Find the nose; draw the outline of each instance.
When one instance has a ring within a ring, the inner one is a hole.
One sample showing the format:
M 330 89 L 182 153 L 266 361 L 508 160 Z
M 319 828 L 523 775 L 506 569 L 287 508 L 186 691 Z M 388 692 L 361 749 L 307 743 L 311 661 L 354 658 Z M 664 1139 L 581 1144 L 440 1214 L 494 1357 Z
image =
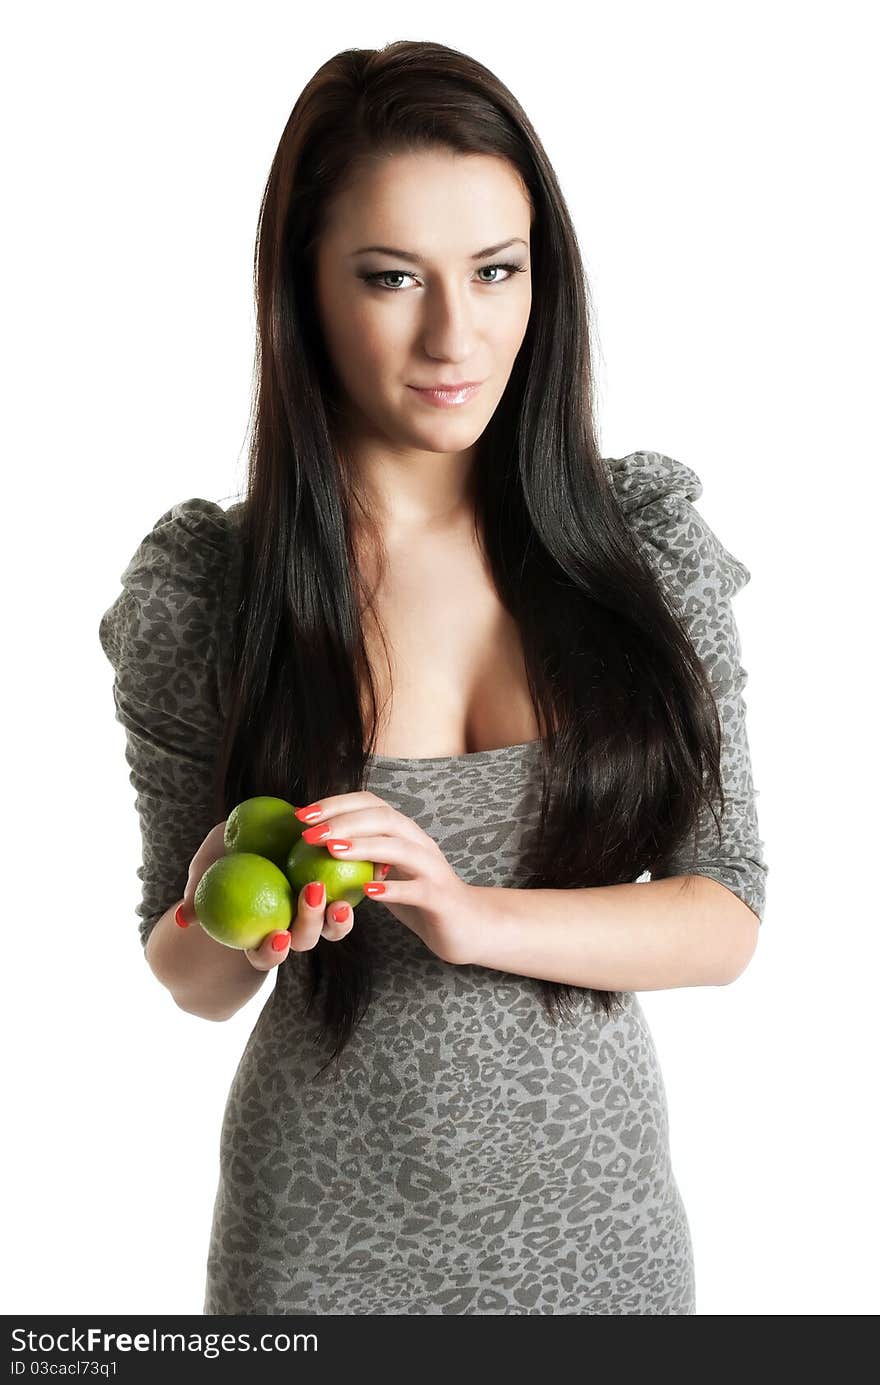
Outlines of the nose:
M 436 360 L 442 360 L 453 365 L 470 359 L 474 354 L 474 337 L 473 306 L 468 300 L 468 290 L 438 286 L 436 292 L 428 291 L 425 298 L 425 323 L 422 335 L 425 351 Z

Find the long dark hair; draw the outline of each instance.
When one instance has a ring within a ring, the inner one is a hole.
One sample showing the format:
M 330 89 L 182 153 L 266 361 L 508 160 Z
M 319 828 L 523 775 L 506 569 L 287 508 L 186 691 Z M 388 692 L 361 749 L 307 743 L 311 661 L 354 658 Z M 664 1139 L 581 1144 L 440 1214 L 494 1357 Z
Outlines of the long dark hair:
M 440 148 L 505 158 L 518 173 L 532 205 L 532 305 L 528 327 L 504 395 L 479 440 L 475 476 L 475 520 L 500 599 L 518 624 L 542 747 L 543 792 L 538 837 L 523 888 L 576 888 L 632 882 L 670 857 L 696 827 L 702 803 L 724 802 L 720 770 L 721 732 L 711 688 L 687 633 L 640 552 L 619 505 L 595 435 L 588 293 L 575 232 L 553 169 L 529 120 L 509 90 L 480 62 L 440 44 L 400 41 L 378 50 L 350 49 L 323 64 L 297 99 L 275 154 L 262 201 L 255 257 L 257 341 L 247 489 L 241 517 L 242 576 L 225 731 L 216 784 L 217 819 L 246 797 L 272 793 L 300 805 L 331 794 L 362 789 L 376 734 L 376 692 L 364 645 L 361 616 L 368 603 L 353 538 L 354 475 L 337 427 L 338 386 L 322 339 L 313 291 L 315 250 L 328 201 L 360 159 L 377 154 Z M 308 953 L 310 1007 L 323 987 L 322 1032 L 333 1032 L 337 1060 L 369 1000 L 372 970 L 368 943 L 356 924 L 340 943 L 322 939 Z M 575 1000 L 589 998 L 611 1016 L 622 996 L 535 978 L 551 1021 L 575 1019 Z M 364 726 L 359 686 L 370 690 L 370 725 Z

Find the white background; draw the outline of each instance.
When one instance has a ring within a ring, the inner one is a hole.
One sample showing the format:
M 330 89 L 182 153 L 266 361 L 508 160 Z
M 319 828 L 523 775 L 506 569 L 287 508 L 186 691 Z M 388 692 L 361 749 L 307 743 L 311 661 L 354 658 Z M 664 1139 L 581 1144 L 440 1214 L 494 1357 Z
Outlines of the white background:
M 223 1108 L 238 1059 L 275 977 L 229 1024 L 211 1024 L 181 1012 L 146 967 L 136 929 L 140 837 L 98 624 L 137 543 L 171 504 L 197 495 L 227 504 L 242 486 L 253 345 L 252 256 L 260 192 L 295 97 L 319 65 L 340 49 L 405 38 L 439 40 L 481 59 L 515 92 L 542 138 L 574 217 L 595 305 L 602 455 L 657 449 L 693 467 L 705 485 L 698 508 L 753 578 L 737 600 L 760 826 L 770 867 L 767 908 L 755 959 L 733 986 L 639 993 L 664 1066 L 673 1161 L 694 1238 L 699 1315 L 876 1314 L 876 1257 L 876 759 L 877 273 L 875 50 L 868 41 L 871 5 L 646 3 L 432 8 L 378 2 L 368 7 L 192 4 L 21 6 L 7 23 L 0 98 L 4 106 L 3 339 L 7 700 L 5 748 L 4 1033 L 4 1313 L 200 1313 Z

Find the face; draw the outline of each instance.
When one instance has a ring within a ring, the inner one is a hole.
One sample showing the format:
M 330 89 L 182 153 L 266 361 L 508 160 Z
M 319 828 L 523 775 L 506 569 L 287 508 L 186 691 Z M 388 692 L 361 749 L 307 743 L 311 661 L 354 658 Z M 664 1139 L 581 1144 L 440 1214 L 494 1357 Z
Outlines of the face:
M 355 439 L 403 452 L 454 453 L 466 451 L 483 432 L 502 395 L 526 331 L 532 301 L 529 256 L 531 206 L 515 171 L 501 158 L 435 151 L 387 156 L 368 165 L 336 196 L 316 254 L 316 299 L 329 354 L 342 388 L 345 417 Z M 464 402 L 446 408 L 434 405 L 416 388 L 464 381 L 481 384 Z M 394 247 L 394 253 L 364 247 Z

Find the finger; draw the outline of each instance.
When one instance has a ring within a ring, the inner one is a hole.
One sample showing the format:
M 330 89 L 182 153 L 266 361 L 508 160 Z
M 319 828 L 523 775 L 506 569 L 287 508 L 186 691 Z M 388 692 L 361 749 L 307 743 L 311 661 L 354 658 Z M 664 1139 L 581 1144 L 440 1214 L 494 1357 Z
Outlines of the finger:
M 302 835 L 303 840 L 310 845 L 326 845 L 327 840 L 335 838 L 349 839 L 356 837 L 360 839 L 369 836 L 398 836 L 416 842 L 424 839 L 425 833 L 417 823 L 386 804 L 380 803 L 372 806 L 366 806 L 356 811 L 326 813 L 304 828 Z
M 415 907 L 423 907 L 425 894 L 424 882 L 416 879 L 409 880 L 390 878 L 385 880 L 377 880 L 366 882 L 363 888 L 366 898 L 389 904 L 409 905 Z
M 321 934 L 324 923 L 324 913 L 327 901 L 325 887 L 322 881 L 312 881 L 303 887 L 298 895 L 296 916 L 291 925 L 291 946 L 293 950 L 302 951 L 314 948 Z
M 352 930 L 354 919 L 354 912 L 351 906 L 345 901 L 336 901 L 329 906 L 326 912 L 324 924 L 321 935 L 331 941 L 338 941 Z
M 290 949 L 291 936 L 289 931 L 281 930 L 273 930 L 262 942 L 257 949 L 245 949 L 245 953 L 252 966 L 261 971 L 268 971 L 286 959 Z
M 360 836 L 348 839 L 333 837 L 323 843 L 324 847 L 335 860 L 382 861 L 412 876 L 427 874 L 437 866 L 437 846 L 430 838 L 413 840 L 399 836 L 392 837 L 378 836 Z
M 190 889 L 188 884 L 182 899 L 175 909 L 175 921 L 180 928 L 186 928 L 199 922 L 194 903 L 195 888 Z
M 333 813 L 340 813 L 367 807 L 388 806 L 385 801 L 371 791 L 356 791 L 350 793 L 330 796 L 307 805 L 294 808 L 295 815 L 300 822 L 311 825 L 323 820 Z
M 374 863 L 374 872 L 373 881 L 379 881 L 384 880 L 387 875 L 390 868 L 390 865 L 386 863 Z

